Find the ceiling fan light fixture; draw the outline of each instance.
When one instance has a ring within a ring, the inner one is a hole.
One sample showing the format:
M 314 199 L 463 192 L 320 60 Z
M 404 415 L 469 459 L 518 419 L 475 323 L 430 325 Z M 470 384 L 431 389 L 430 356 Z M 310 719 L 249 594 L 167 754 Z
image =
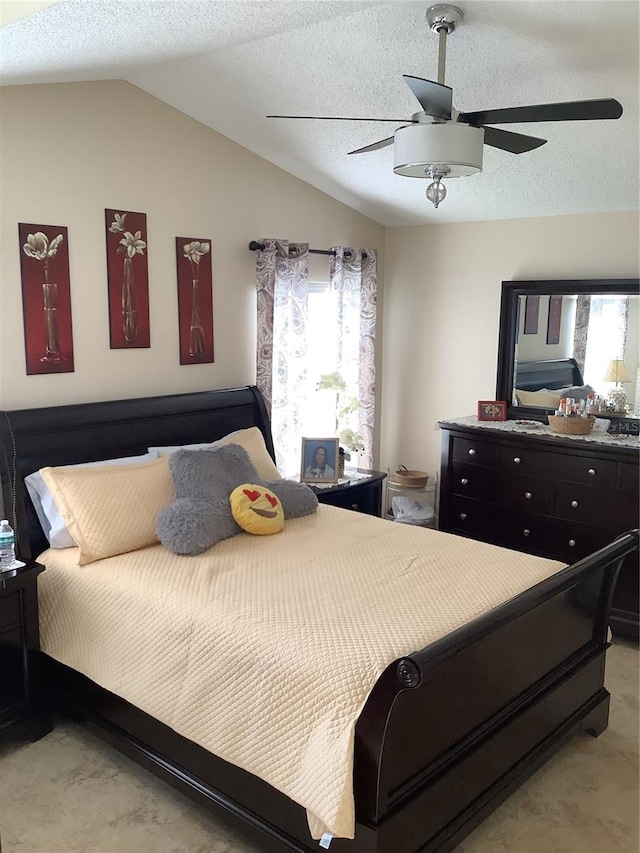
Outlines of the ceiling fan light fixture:
M 430 177 L 431 167 L 447 166 L 449 170 L 446 176 L 450 178 L 472 175 L 482 171 L 484 134 L 484 129 L 448 121 L 447 123 L 425 123 L 413 124 L 396 130 L 394 138 L 394 172 L 402 176 L 422 178 Z
M 428 185 L 426 192 L 426 197 L 434 206 L 437 209 L 439 205 L 444 199 L 446 197 L 447 191 L 445 186 L 442 182 L 442 174 L 437 174 L 433 182 Z

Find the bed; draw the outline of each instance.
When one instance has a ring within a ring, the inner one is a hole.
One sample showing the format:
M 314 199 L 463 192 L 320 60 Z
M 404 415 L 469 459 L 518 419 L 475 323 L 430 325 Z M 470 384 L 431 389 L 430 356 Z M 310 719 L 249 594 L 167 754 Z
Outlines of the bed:
M 568 358 L 566 359 L 542 360 L 527 362 L 519 362 L 516 366 L 516 373 L 515 388 L 527 391 L 537 391 L 544 388 L 553 390 L 583 385 L 583 376 L 575 359 Z
M 608 612 L 617 573 L 624 557 L 638 547 L 638 531 L 631 531 L 591 556 L 567 568 L 560 566 L 541 581 L 420 649 L 407 648 L 387 664 L 372 687 L 357 720 L 353 745 L 353 795 L 355 806 L 355 838 L 324 839 L 336 853 L 431 853 L 449 851 L 572 736 L 582 731 L 597 736 L 607 727 L 609 699 L 604 680 Z M 149 446 L 213 441 L 235 430 L 258 426 L 272 456 L 273 446 L 264 404 L 256 387 L 6 412 L 0 418 L 3 501 L 13 511 L 21 556 L 34 559 L 47 548 L 47 542 L 25 490 L 23 477 L 45 466 L 59 466 L 144 453 Z M 219 814 L 257 842 L 260 850 L 314 851 L 320 848 L 309 832 L 305 809 L 261 778 L 216 755 L 69 666 L 43 654 L 51 701 L 156 775 Z M 327 507 L 343 523 L 366 524 L 359 515 Z M 401 536 L 400 526 L 384 520 L 367 519 L 383 535 L 388 529 Z M 261 671 L 258 665 L 245 689 L 260 689 Z M 515 553 L 494 548 L 495 561 L 516 559 Z M 306 656 L 302 647 L 295 658 L 296 670 L 305 670 Z M 448 537 L 435 531 L 412 530 L 410 536 Z M 466 540 L 468 547 L 495 548 Z M 359 672 L 348 672 L 345 678 L 357 680 Z

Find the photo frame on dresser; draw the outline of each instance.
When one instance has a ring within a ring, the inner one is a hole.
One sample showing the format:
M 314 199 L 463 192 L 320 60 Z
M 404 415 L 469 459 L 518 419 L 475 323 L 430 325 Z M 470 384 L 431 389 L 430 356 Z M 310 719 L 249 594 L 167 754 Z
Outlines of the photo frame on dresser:
M 492 401 L 478 401 L 477 408 L 477 417 L 479 421 L 506 421 L 507 405 L 506 401 L 500 400 L 494 400 Z

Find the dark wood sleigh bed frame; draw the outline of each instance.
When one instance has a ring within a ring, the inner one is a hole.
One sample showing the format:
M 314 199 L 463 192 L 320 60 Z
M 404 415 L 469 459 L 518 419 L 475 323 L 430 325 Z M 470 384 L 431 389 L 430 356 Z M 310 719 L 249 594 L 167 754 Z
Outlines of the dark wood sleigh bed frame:
M 431 853 L 451 850 L 476 826 L 574 734 L 584 730 L 595 736 L 607 727 L 609 698 L 604 682 L 608 614 L 617 572 L 623 557 L 638 547 L 638 531 L 634 531 L 426 648 L 391 663 L 375 686 L 357 723 L 354 761 L 356 839 L 332 839 L 331 853 Z M 27 474 L 46 465 L 71 464 L 146 452 L 148 446 L 213 440 L 233 430 L 258 425 L 273 456 L 271 433 L 263 401 L 255 387 L 7 412 L 0 414 L 1 466 L 4 506 L 14 518 L 22 558 L 36 556 L 47 546 L 22 481 Z M 225 818 L 257 842 L 260 850 L 316 851 L 320 847 L 309 836 L 304 809 L 256 777 L 212 755 L 83 676 L 43 655 L 52 702 L 157 776 Z

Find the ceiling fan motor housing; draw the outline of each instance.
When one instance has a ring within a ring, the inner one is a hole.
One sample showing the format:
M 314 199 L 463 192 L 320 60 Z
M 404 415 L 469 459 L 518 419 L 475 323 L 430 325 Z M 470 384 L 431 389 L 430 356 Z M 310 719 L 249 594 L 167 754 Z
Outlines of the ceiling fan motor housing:
M 482 171 L 484 134 L 483 128 L 477 128 L 466 124 L 452 123 L 413 124 L 399 129 L 395 132 L 394 145 L 394 173 L 404 176 L 422 178 L 432 178 L 433 167 L 444 166 L 448 167 L 446 178 L 466 176 Z

